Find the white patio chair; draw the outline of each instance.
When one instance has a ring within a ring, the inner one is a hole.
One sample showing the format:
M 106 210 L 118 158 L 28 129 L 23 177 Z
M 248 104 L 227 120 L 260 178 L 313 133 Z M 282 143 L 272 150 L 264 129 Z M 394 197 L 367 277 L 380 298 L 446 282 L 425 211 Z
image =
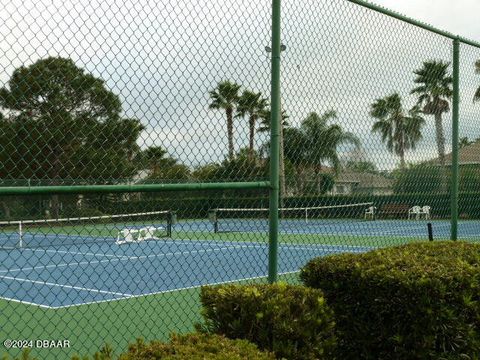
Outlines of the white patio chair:
M 418 220 L 422 212 L 422 208 L 419 206 L 414 206 L 408 210 L 408 219 L 411 219 L 412 215 L 414 215 L 416 220 Z
M 430 215 L 431 207 L 429 206 L 423 206 L 421 209 L 421 213 L 424 215 L 426 220 L 430 219 Z
M 375 206 L 371 206 L 366 209 L 365 210 L 364 218 L 365 218 L 366 220 L 369 215 L 372 219 L 373 221 L 375 214 L 376 208 Z

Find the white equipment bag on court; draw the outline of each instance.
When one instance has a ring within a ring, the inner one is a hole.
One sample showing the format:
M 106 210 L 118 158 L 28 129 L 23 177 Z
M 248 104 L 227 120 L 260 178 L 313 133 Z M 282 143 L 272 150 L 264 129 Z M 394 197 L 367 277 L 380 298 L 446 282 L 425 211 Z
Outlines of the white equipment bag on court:
M 140 242 L 147 240 L 159 239 L 159 237 L 155 236 L 156 232 L 164 230 L 164 227 L 160 227 L 148 226 L 150 227 L 138 228 L 126 228 L 118 232 L 116 243 L 120 245 L 120 244 Z

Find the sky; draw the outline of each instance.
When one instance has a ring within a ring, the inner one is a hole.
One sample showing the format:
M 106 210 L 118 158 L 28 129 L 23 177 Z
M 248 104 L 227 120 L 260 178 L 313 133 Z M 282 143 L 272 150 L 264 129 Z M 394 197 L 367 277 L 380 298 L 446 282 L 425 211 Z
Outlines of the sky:
M 209 92 L 222 80 L 236 81 L 244 89 L 260 92 L 268 99 L 270 88 L 270 58 L 264 47 L 270 43 L 270 0 L 235 0 L 224 6 L 224 0 L 24 0 L 0 0 L 3 10 L 0 14 L 0 86 L 5 86 L 14 70 L 49 56 L 68 57 L 87 72 L 104 80 L 107 87 L 121 98 L 124 116 L 138 118 L 146 128 L 137 142 L 141 147 L 162 146 L 174 157 L 192 167 L 225 159 L 227 144 L 224 112 L 210 109 Z M 284 0 L 282 12 L 282 40 L 288 48 L 282 55 L 282 108 L 288 113 L 291 126 L 300 126 L 302 120 L 311 112 L 322 113 L 334 109 L 338 117 L 332 121 L 358 137 L 362 143 L 362 151 L 355 151 L 348 145 L 338 149 L 345 159 L 353 153 L 375 163 L 379 169 L 390 170 L 399 165 L 398 157 L 388 151 L 379 134 L 372 134 L 373 120 L 369 114 L 371 105 L 375 100 L 397 92 L 402 98 L 406 111 L 415 104 L 417 98 L 409 93 L 414 86 L 414 72 L 427 60 L 451 62 L 452 41 L 343 0 Z M 468 0 L 375 0 L 378 4 L 457 34 L 480 41 L 480 28 L 477 17 L 480 12 L 480 1 Z M 474 73 L 474 62 L 480 58 L 480 50 L 462 45 L 461 52 L 461 121 L 460 136 L 480 137 L 480 104 L 473 104 L 473 95 L 480 82 L 480 77 Z M 432 117 L 426 117 L 422 139 L 415 148 L 407 152 L 407 162 L 416 163 L 436 157 L 435 130 Z M 248 144 L 248 119 L 234 118 L 235 147 L 237 151 Z M 443 120 L 448 152 L 451 147 L 451 113 L 446 113 Z M 256 134 L 256 149 L 267 141 L 267 134 Z
M 478 14 L 480 14 L 480 1 L 476 0 L 380 0 L 376 0 L 371 2 L 400 13 L 407 16 L 429 24 L 438 28 L 473 40 L 480 41 L 480 27 L 478 23 Z

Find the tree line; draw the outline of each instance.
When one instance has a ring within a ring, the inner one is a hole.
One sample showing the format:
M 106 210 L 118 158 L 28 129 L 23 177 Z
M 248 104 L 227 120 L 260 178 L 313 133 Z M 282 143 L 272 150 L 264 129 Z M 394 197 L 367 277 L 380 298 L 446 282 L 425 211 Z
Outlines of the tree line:
M 71 59 L 50 57 L 15 70 L 5 86 L 0 89 L 0 177 L 3 181 L 10 179 L 48 179 L 50 184 L 63 184 L 69 181 L 88 183 L 116 183 L 130 181 L 143 170 L 147 174 L 141 181 L 230 181 L 264 178 L 268 176 L 268 142 L 256 147 L 256 133 L 270 131 L 271 110 L 267 97 L 232 81 L 221 81 L 209 93 L 209 110 L 224 112 L 227 137 L 227 155 L 223 161 L 209 163 L 193 169 L 167 154 L 166 146 L 140 147 L 137 142 L 145 127 L 139 119 L 123 117 L 121 99 L 106 87 L 104 81 L 77 67 Z M 445 138 L 443 126 L 443 115 L 450 110 L 453 80 L 448 70 L 450 64 L 440 61 L 426 61 L 421 68 L 414 72 L 412 95 L 417 97 L 416 105 L 406 110 L 398 92 L 376 100 L 371 105 L 370 116 L 375 118 L 371 131 L 380 135 L 388 150 L 400 157 L 400 170 L 406 167 L 405 152 L 414 148 L 421 139 L 427 116 L 434 117 L 438 158 L 441 166 L 445 167 Z M 333 177 L 342 167 L 338 150 L 340 146 L 361 147 L 360 139 L 352 133 L 344 130 L 337 122 L 339 113 L 333 109 L 323 113 L 311 112 L 296 126 L 291 125 L 286 110 L 281 110 L 281 161 L 282 179 L 284 190 L 288 179 L 297 180 L 289 184 L 296 194 L 324 193 L 333 187 Z M 234 147 L 234 121 L 244 119 L 248 128 L 248 147 L 237 151 Z M 376 172 L 375 165 L 367 161 L 350 163 L 345 166 L 357 171 Z M 480 100 L 480 86 L 475 93 L 474 101 Z M 476 72 L 480 74 L 480 60 L 476 64 Z

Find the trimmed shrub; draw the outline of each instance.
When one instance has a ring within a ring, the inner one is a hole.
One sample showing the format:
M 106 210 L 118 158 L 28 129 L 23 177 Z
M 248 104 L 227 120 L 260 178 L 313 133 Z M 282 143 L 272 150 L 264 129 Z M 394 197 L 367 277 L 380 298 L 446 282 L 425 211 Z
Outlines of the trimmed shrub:
M 120 355 L 119 360 L 151 360 L 155 359 L 170 360 L 242 360 L 246 359 L 257 360 L 271 360 L 275 359 L 274 355 L 270 353 L 260 351 L 255 345 L 245 340 L 234 340 L 228 339 L 222 336 L 201 334 L 191 334 L 187 335 L 172 335 L 170 343 L 165 343 L 158 341 L 153 341 L 147 344 L 140 340 L 129 346 L 128 352 Z
M 201 330 L 217 334 L 223 334 L 227 337 L 245 339 L 256 343 L 260 349 L 272 351 L 280 358 L 295 359 L 329 359 L 335 345 L 333 312 L 326 304 L 322 291 L 280 283 L 272 285 L 263 284 L 249 285 L 225 285 L 203 287 L 201 291 L 201 299 L 205 324 L 197 326 Z
M 14 357 L 16 358 L 11 357 L 7 354 L 4 354 L 1 358 L 1 360 L 40 360 L 36 357 L 31 356 L 31 349 L 29 348 L 25 348 L 21 353 L 19 357 Z
M 80 358 L 78 355 L 73 356 L 71 360 L 113 360 L 118 358 L 114 357 L 114 352 L 112 347 L 108 344 L 107 344 L 103 346 L 101 350 L 96 352 L 92 357 L 86 356 Z
M 338 339 L 338 358 L 346 359 L 479 359 L 480 349 L 480 245 L 463 242 L 437 242 L 433 243 L 418 243 L 378 250 L 363 254 L 341 254 L 312 260 L 302 269 L 300 279 L 308 286 L 323 290 L 329 304 L 334 309 Z

